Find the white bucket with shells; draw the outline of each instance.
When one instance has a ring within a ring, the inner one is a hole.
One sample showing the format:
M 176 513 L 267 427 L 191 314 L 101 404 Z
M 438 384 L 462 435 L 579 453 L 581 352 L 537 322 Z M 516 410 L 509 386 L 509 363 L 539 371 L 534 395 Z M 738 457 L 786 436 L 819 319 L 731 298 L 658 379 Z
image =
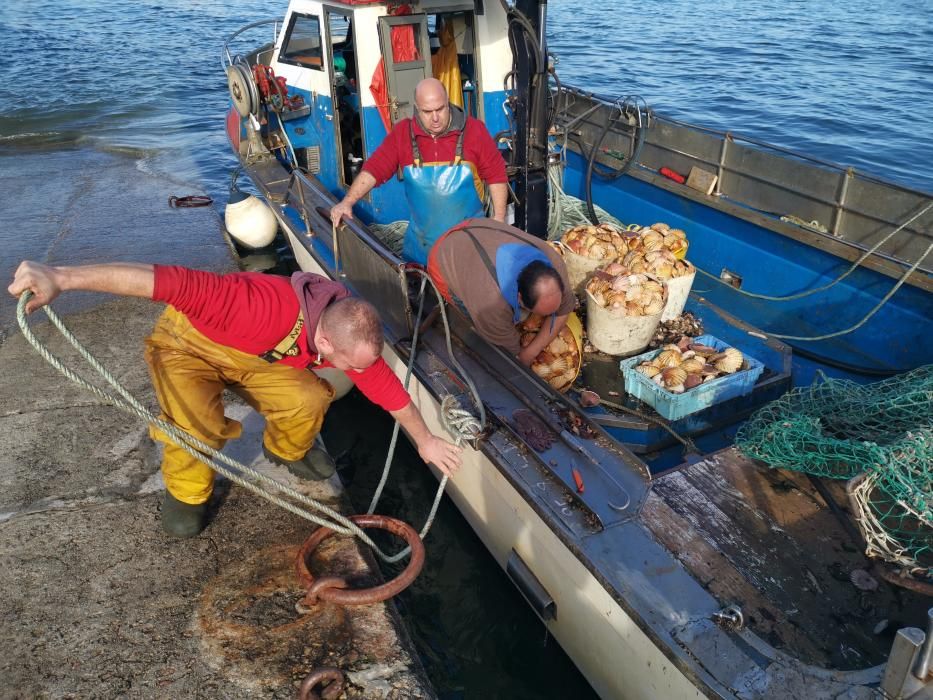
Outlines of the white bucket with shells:
M 667 284 L 655 276 L 644 273 L 631 273 L 618 263 L 611 263 L 593 274 L 586 286 L 587 324 L 587 335 L 592 345 L 601 351 L 611 355 L 628 355 L 640 352 L 648 345 L 660 321 L 668 296 Z
M 575 294 L 582 298 L 585 283 L 596 269 L 626 254 L 629 249 L 629 241 L 634 238 L 634 234 L 628 237 L 626 231 L 608 223 L 602 223 L 598 225 L 582 225 L 573 227 L 564 232 L 558 244 L 563 255 L 571 285 Z
M 660 323 L 661 313 L 647 316 L 626 316 L 615 310 L 604 308 L 595 301 L 591 293 L 587 292 L 587 337 L 592 345 L 602 352 L 617 356 L 626 356 L 639 353 L 647 347 Z
M 664 309 L 661 315 L 661 322 L 671 320 L 681 315 L 683 311 L 695 278 L 696 274 L 695 267 L 691 273 L 677 277 L 672 277 L 666 281 L 668 293 L 667 301 Z

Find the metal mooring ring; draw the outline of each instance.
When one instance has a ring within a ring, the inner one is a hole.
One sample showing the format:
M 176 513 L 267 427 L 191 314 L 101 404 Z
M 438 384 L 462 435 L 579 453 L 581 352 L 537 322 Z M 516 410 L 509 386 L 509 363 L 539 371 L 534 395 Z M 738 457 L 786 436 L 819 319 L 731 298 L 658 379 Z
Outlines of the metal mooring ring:
M 331 700 L 339 696 L 343 689 L 345 682 L 345 676 L 339 668 L 333 667 L 322 667 L 313 671 L 305 678 L 300 687 L 298 696 L 299 700 Z M 327 681 L 320 694 L 315 692 L 313 688 Z
M 308 591 L 301 605 L 313 606 L 321 599 L 343 605 L 359 605 L 385 601 L 408 587 L 420 573 L 425 559 L 424 545 L 415 529 L 403 521 L 380 515 L 355 515 L 348 518 L 358 526 L 383 529 L 404 539 L 411 548 L 409 564 L 396 578 L 382 585 L 366 589 L 348 590 L 346 581 L 341 578 L 332 576 L 315 579 L 308 566 L 308 560 L 315 549 L 327 538 L 334 534 L 329 528 L 320 527 L 306 540 L 298 554 L 296 565 L 297 576 Z

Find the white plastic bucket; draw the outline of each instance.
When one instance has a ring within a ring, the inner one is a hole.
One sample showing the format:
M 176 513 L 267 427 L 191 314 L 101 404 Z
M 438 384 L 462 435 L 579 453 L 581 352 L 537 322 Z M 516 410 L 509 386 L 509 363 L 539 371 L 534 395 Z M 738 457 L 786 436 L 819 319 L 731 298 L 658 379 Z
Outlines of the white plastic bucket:
M 617 356 L 625 356 L 640 353 L 648 346 L 661 320 L 662 312 L 649 316 L 627 316 L 599 305 L 590 293 L 586 290 L 587 318 L 587 336 L 591 344 L 602 352 Z
M 564 245 L 561 245 L 561 249 L 571 286 L 577 296 L 581 298 L 585 292 L 585 285 L 596 269 L 612 261 L 608 259 L 600 260 L 592 259 L 574 252 Z
M 687 300 L 696 275 L 695 269 L 690 274 L 672 278 L 666 281 L 668 292 L 668 298 L 664 308 L 661 314 L 661 321 L 667 321 L 675 318 L 681 315 Z

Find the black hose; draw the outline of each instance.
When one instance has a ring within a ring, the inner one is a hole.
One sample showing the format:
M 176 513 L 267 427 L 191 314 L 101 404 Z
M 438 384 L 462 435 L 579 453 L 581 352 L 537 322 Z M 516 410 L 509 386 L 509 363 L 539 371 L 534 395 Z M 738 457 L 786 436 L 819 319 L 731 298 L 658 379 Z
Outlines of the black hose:
M 592 192 L 592 177 L 594 170 L 599 177 L 612 181 L 626 174 L 637 159 L 645 139 L 646 128 L 640 125 L 637 128 L 636 143 L 631 156 L 620 169 L 601 171 L 594 162 L 604 139 L 610 128 L 619 120 L 621 113 L 614 115 L 610 112 L 598 138 L 594 143 L 588 157 L 585 179 L 585 197 L 588 215 L 593 225 L 600 225 L 593 203 Z

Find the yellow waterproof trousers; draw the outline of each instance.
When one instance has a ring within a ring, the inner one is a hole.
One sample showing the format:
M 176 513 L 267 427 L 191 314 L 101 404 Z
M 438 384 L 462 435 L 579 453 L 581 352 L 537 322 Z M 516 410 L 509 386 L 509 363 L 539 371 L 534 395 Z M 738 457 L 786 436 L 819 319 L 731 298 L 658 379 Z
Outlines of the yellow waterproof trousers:
M 222 397 L 225 389 L 234 391 L 267 420 L 263 440 L 269 451 L 286 460 L 299 460 L 311 447 L 334 395 L 331 385 L 311 371 L 265 361 L 258 357 L 213 342 L 197 331 L 183 314 L 169 306 L 158 320 L 152 334 L 146 340 L 145 355 L 161 410 L 161 417 L 216 449 L 222 448 L 226 440 L 239 437 L 242 431 L 240 422 L 225 417 Z M 150 427 L 150 435 L 165 444 L 161 469 L 166 487 L 177 500 L 191 504 L 205 503 L 211 495 L 214 472 L 207 465 L 193 457 L 169 440 L 162 431 Z

